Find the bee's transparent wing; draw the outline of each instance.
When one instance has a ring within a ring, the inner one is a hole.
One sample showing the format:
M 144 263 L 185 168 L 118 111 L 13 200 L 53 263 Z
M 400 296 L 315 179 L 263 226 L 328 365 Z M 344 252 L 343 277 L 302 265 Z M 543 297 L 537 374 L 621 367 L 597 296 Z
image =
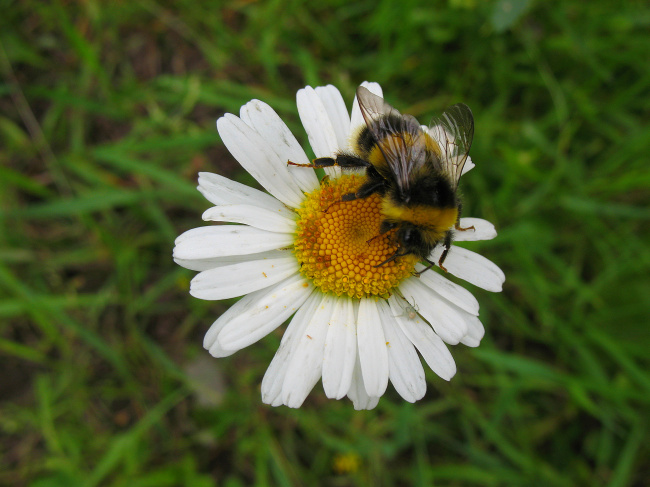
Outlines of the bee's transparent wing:
M 438 145 L 440 152 L 438 169 L 449 176 L 454 188 L 457 187 L 465 163 L 467 159 L 472 142 L 474 131 L 474 120 L 471 110 L 467 105 L 460 103 L 450 107 L 439 117 L 433 119 L 429 128 L 429 133 Z
M 357 99 L 366 124 L 373 136 L 400 188 L 407 190 L 409 186 L 409 175 L 420 168 L 424 164 L 426 156 L 426 141 L 425 134 L 416 119 L 409 115 L 403 115 L 380 97 L 375 95 L 361 85 L 357 90 Z

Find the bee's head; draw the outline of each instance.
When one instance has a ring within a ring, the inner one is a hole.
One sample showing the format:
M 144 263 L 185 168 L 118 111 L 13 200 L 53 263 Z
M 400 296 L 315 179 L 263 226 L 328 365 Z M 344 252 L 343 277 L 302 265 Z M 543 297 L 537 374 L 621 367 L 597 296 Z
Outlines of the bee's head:
M 418 255 L 425 244 L 423 236 L 420 229 L 416 226 L 411 224 L 403 224 L 399 228 L 397 232 L 397 239 L 401 247 L 405 249 L 407 253 L 410 253 Z

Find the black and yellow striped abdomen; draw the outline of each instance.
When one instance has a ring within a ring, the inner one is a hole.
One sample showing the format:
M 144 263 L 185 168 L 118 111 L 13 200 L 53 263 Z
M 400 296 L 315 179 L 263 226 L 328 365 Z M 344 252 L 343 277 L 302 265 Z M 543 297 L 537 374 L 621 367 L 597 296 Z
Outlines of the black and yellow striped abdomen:
M 400 205 L 393 201 L 389 194 L 382 198 L 382 213 L 385 219 L 390 222 L 397 223 L 407 222 L 421 230 L 424 238 L 429 244 L 434 245 L 446 237 L 447 232 L 453 228 L 458 220 L 458 207 L 439 208 L 435 206 L 418 204 L 412 205 Z

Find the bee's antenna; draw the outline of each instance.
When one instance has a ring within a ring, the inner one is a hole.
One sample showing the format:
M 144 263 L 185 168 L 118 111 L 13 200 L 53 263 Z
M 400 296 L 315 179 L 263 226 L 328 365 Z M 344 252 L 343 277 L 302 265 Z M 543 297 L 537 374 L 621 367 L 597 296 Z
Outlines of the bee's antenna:
M 367 243 L 368 244 L 369 244 L 374 240 L 382 236 L 382 234 L 378 234 L 374 236 L 365 242 Z M 382 265 L 387 262 L 383 262 L 385 263 L 379 264 Z

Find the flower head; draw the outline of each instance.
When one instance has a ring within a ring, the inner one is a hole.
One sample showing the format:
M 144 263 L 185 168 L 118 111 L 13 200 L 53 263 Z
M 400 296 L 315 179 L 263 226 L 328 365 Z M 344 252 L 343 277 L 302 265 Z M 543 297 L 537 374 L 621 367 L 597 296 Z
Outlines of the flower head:
M 204 346 L 214 357 L 226 357 L 262 338 L 290 319 L 278 350 L 262 381 L 262 399 L 266 404 L 299 407 L 320 378 L 327 397 L 339 399 L 347 395 L 358 409 L 373 409 L 390 383 L 405 400 L 413 402 L 425 396 L 426 384 L 418 351 L 435 374 L 449 381 L 457 369 L 446 344 L 478 345 L 485 331 L 478 317 L 478 303 L 472 294 L 434 270 L 419 273 L 426 268 L 412 254 L 389 260 L 398 247 L 392 231 L 379 233 L 383 210 L 378 195 L 342 202 L 342 196 L 356 191 L 364 181 L 363 173 L 342 173 L 339 167 L 325 167 L 327 177 L 320 182 L 313 168 L 290 166 L 286 163 L 310 164 L 306 154 L 289 129 L 269 106 L 256 99 L 243 106 L 239 117 L 228 113 L 216 123 L 225 146 L 244 168 L 257 179 L 268 194 L 212 173 L 200 173 L 198 190 L 215 205 L 204 213 L 203 220 L 236 224 L 201 227 L 186 232 L 177 238 L 173 257 L 178 264 L 200 272 L 191 282 L 190 293 L 197 298 L 215 300 L 244 296 L 213 323 L 205 337 Z M 298 111 L 316 157 L 331 157 L 350 149 L 350 141 L 365 123 L 355 98 L 350 116 L 339 90 L 331 86 L 301 89 L 297 94 Z M 499 292 L 505 276 L 495 264 L 475 253 L 452 244 L 444 263 L 447 272 L 485 289 Z M 471 231 L 455 231 L 454 241 L 491 239 L 497 234 L 489 221 L 461 217 L 460 228 L 473 227 Z M 372 92 L 381 97 L 381 88 L 375 83 L 363 83 Z M 429 259 L 437 263 L 444 248 L 437 246 Z M 429 136 L 437 138 L 442 131 L 434 130 Z M 468 159 L 465 172 L 474 166 Z

